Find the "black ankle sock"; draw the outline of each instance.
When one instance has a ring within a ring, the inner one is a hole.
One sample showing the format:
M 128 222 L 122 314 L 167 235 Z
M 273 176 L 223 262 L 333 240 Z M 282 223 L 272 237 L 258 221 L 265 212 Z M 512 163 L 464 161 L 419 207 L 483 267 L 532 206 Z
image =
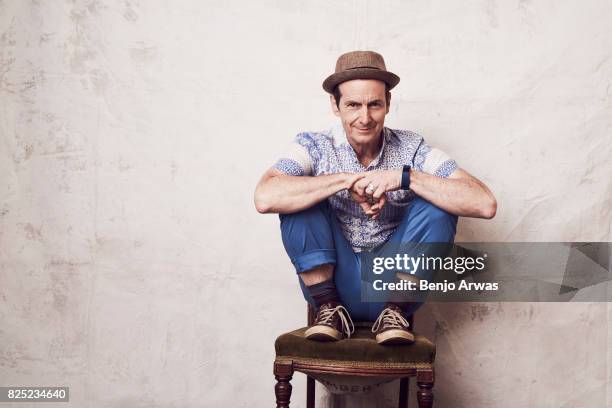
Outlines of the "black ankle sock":
M 317 309 L 322 305 L 326 303 L 333 302 L 339 303 L 340 299 L 336 289 L 335 284 L 333 278 L 328 280 L 324 281 L 307 287 L 308 290 L 315 303 Z

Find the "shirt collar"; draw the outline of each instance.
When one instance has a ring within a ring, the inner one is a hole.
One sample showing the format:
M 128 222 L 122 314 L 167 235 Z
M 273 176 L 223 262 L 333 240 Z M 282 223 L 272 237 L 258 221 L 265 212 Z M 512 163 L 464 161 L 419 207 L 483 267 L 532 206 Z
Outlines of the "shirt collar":
M 331 128 L 330 132 L 333 139 L 333 143 L 335 148 L 339 148 L 344 145 L 349 146 L 350 148 L 350 144 L 348 142 L 343 126 L 340 124 L 336 124 Z
M 333 139 L 333 144 L 336 149 L 342 148 L 346 149 L 350 151 L 354 157 L 354 162 L 359 162 L 352 147 L 348 141 L 345 130 L 341 124 L 337 124 L 331 128 L 330 133 Z M 387 127 L 383 127 L 382 134 L 382 146 L 377 156 L 370 164 L 367 168 L 373 167 L 378 165 L 381 159 L 385 149 L 390 137 L 390 132 Z

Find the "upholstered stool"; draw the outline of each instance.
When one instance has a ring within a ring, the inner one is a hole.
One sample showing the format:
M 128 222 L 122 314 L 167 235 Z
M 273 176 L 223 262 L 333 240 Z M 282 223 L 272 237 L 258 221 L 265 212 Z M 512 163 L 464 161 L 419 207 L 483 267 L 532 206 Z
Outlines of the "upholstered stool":
M 410 345 L 378 345 L 371 330 L 371 323 L 356 323 L 355 331 L 350 339 L 345 339 L 335 342 L 320 342 L 304 339 L 305 327 L 283 334 L 275 341 L 276 358 L 274 364 L 274 372 L 277 382 L 275 387 L 277 408 L 288 408 L 292 389 L 290 381 L 295 370 L 304 373 L 308 376 L 307 383 L 307 408 L 314 408 L 315 378 L 328 386 L 335 382 L 329 380 L 336 376 L 369 377 L 374 381 L 370 384 L 378 384 L 400 378 L 399 408 L 406 408 L 408 403 L 409 377 L 416 377 L 418 389 L 417 398 L 419 408 L 433 407 L 433 399 L 435 345 L 425 337 L 415 333 L 415 343 Z M 359 385 L 354 390 L 367 389 L 368 386 Z M 312 318 L 312 310 L 309 311 L 309 322 Z

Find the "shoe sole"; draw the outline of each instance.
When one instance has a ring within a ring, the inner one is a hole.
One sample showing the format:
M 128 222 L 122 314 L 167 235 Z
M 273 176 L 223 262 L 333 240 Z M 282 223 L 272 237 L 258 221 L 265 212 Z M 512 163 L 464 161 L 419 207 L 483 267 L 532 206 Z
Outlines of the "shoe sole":
M 410 344 L 414 343 L 414 335 L 411 333 L 404 330 L 396 329 L 392 329 L 383 332 L 376 335 L 376 340 L 378 344 Z
M 335 329 L 331 327 L 322 325 L 316 325 L 318 326 L 313 326 L 306 330 L 305 334 L 305 338 L 310 340 L 323 341 L 336 341 L 342 339 L 342 333 Z

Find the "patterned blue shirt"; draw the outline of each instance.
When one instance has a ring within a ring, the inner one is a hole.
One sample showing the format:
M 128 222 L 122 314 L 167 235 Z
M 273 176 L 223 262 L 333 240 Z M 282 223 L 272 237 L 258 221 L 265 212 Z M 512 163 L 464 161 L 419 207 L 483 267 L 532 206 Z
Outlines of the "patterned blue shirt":
M 411 165 L 415 170 L 445 178 L 452 174 L 459 166 L 443 152 L 427 144 L 421 136 L 411 131 L 383 128 L 383 145 L 379 154 L 366 168 L 359 161 L 340 124 L 328 130 L 320 132 L 306 132 L 298 134 L 292 144 L 276 163 L 274 167 L 286 174 L 297 176 L 315 176 L 345 172 L 354 173 L 375 170 L 399 169 L 406 164 Z M 342 190 L 327 199 L 336 214 L 345 236 L 356 252 L 372 249 L 386 242 L 400 223 L 415 196 L 412 191 L 400 190 L 386 193 L 387 201 L 378 219 L 374 220 L 369 218 L 352 198 L 347 190 Z

